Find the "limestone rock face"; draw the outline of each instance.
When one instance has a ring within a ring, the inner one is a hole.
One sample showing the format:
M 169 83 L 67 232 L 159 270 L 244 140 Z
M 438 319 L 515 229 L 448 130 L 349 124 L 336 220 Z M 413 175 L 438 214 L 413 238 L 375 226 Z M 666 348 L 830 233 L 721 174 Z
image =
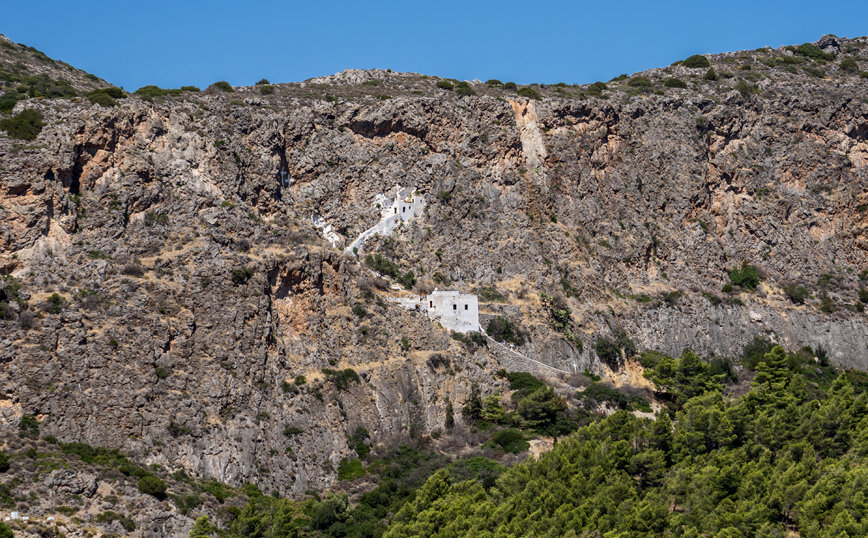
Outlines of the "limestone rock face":
M 70 470 L 54 470 L 43 481 L 43 485 L 48 488 L 53 489 L 56 493 L 78 495 L 83 495 L 87 497 L 92 497 L 97 489 L 97 481 L 94 475 L 86 473 L 80 473 Z
M 290 495 L 332 484 L 339 461 L 355 454 L 346 439 L 362 426 L 376 443 L 389 443 L 443 429 L 449 404 L 459 408 L 476 382 L 485 394 L 503 385 L 493 374 L 502 367 L 554 376 L 586 370 L 615 377 L 621 365 L 604 363 L 593 353 L 595 339 L 623 328 L 640 349 L 735 356 L 757 334 L 792 347 L 822 347 L 838 365 L 868 369 L 868 327 L 858 295 L 868 271 L 868 80 L 836 66 L 847 55 L 868 69 L 868 43 L 838 38 L 820 44 L 839 59 L 824 65 L 824 79 L 775 60 L 791 50 L 709 55 L 719 79 L 680 65 L 641 73 L 653 86 L 614 80 L 601 92 L 585 86 L 536 87 L 543 99 L 529 100 L 501 87 L 474 84 L 463 94 L 436 88 L 437 78 L 384 71 L 349 71 L 299 84 L 282 84 L 265 96 L 256 88 L 194 93 L 145 102 L 132 95 L 111 109 L 72 99 L 22 100 L 14 110 L 39 109 L 46 125 L 34 142 L 0 138 L 0 271 L 6 276 L 0 334 L 0 427 L 13 432 L 22 414 L 38 416 L 43 434 L 124 450 L 139 462 Z M 397 184 L 415 189 L 427 204 L 422 214 L 385 236 L 371 236 L 363 247 L 394 262 L 401 276 L 412 270 L 419 286 L 480 294 L 480 320 L 506 317 L 524 334 L 524 344 L 479 346 L 460 342 L 424 315 L 407 311 L 383 297 L 400 295 L 343 247 L 382 218 L 374 201 Z M 756 290 L 721 291 L 733 267 L 754 264 L 763 278 Z M 45 487 L 88 493 L 92 482 L 55 470 L 46 477 Z M 147 533 L 184 533 L 191 521 L 156 513 Z M 329 224 L 338 248 L 326 241 L 312 216 Z M 552 318 L 552 304 L 570 310 L 566 323 Z M 799 304 L 789 297 L 794 285 L 809 294 Z M 687 89 L 663 85 L 670 77 L 682 78 Z

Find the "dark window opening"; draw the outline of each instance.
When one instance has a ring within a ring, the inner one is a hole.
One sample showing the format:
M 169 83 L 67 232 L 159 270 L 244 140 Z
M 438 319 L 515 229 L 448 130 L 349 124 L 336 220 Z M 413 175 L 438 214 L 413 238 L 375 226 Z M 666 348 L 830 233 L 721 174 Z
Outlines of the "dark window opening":
M 433 301 L 429 301 L 429 307 L 433 308 Z
M 457 310 L 457 305 L 453 304 L 453 310 Z
M 467 310 L 468 310 L 468 305 L 466 304 L 464 309 Z

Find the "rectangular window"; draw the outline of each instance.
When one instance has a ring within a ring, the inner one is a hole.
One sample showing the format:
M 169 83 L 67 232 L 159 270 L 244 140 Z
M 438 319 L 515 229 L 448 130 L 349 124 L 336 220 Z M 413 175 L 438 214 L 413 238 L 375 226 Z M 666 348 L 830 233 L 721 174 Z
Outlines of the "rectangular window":
M 457 310 L 457 305 L 453 304 L 453 310 Z
M 429 301 L 429 307 L 433 308 L 433 301 Z
M 403 207 L 402 209 L 402 213 L 405 212 L 406 212 L 406 207 Z
M 466 307 L 463 309 L 468 310 L 468 306 L 467 304 L 463 305 Z
M 397 214 L 397 208 L 394 208 L 394 213 Z

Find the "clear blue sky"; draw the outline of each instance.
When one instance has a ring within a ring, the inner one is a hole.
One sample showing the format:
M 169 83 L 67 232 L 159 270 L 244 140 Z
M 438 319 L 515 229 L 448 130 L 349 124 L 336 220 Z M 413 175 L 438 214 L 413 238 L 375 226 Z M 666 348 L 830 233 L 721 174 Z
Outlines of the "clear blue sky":
M 720 52 L 814 41 L 827 32 L 852 38 L 868 34 L 868 0 L 831 2 L 738 0 L 725 2 L 601 0 L 591 2 L 540 0 L 485 2 L 442 0 L 434 2 L 390 1 L 228 1 L 192 2 L 186 0 L 94 1 L 45 0 L 8 2 L 0 22 L 0 33 L 132 91 L 148 83 L 170 88 L 188 84 L 203 87 L 220 79 L 236 85 L 249 85 L 264 77 L 274 82 L 293 82 L 350 68 L 388 68 L 462 79 L 498 79 L 523 83 L 587 83 L 670 63 L 695 53 Z

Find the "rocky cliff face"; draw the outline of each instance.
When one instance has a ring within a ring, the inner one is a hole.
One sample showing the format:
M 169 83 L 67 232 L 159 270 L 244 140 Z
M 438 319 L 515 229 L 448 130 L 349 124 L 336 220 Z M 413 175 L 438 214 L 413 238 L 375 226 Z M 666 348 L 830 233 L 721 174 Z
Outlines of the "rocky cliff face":
M 593 371 L 619 377 L 619 364 L 604 364 L 592 350 L 597 338 L 622 328 L 643 348 L 679 353 L 686 346 L 704 354 L 735 355 L 757 333 L 795 348 L 821 345 L 839 365 L 868 369 L 868 327 L 858 295 L 867 275 L 868 123 L 868 41 L 826 38 L 815 46 L 709 56 L 711 68 L 674 65 L 592 86 L 532 86 L 518 93 L 493 82 L 438 88 L 439 79 L 404 73 L 352 71 L 297 84 L 190 92 L 144 101 L 133 94 L 108 109 L 76 99 L 20 100 L 13 110 L 38 109 L 46 124 L 33 142 L 0 137 L 0 268 L 7 277 L 4 319 L 0 324 L 3 422 L 10 428 L 23 413 L 39 417 L 42 431 L 61 439 L 122 448 L 140 460 L 238 485 L 247 480 L 289 495 L 332 483 L 337 462 L 353 453 L 347 439 L 361 425 L 380 443 L 442 429 L 449 403 L 461 404 L 475 381 L 487 392 L 499 386 L 492 373 L 502 367 L 544 373 Z M 466 292 L 482 289 L 481 311 L 506 316 L 528 334 L 527 343 L 515 350 L 543 366 L 500 348 L 463 345 L 431 322 L 384 300 L 392 291 L 354 256 L 329 246 L 310 220 L 316 214 L 349 242 L 380 219 L 373 199 L 396 185 L 414 187 L 430 201 L 425 214 L 390 237 L 370 240 L 364 249 L 386 256 L 426 286 L 451 286 Z M 744 262 L 757 266 L 763 279 L 757 291 L 721 292 L 730 270 Z M 799 305 L 784 291 L 802 286 L 809 295 Z M 553 322 L 551 305 L 570 310 L 567 321 Z M 281 183 L 282 170 L 293 178 L 288 188 Z

